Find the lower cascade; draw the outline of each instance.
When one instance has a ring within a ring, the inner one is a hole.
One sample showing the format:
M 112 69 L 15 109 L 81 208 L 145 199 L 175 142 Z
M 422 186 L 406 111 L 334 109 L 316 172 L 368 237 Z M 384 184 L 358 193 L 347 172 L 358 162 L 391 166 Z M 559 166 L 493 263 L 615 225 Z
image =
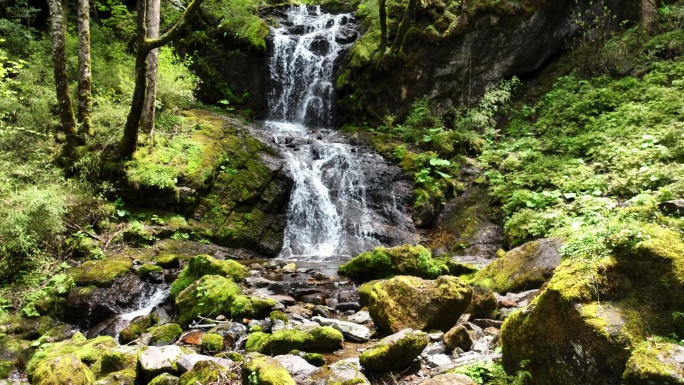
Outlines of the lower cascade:
M 289 203 L 282 258 L 302 260 L 330 260 L 346 258 L 379 245 L 391 245 L 415 241 L 413 224 L 405 209 L 410 192 L 410 183 L 401 180 L 400 170 L 387 164 L 380 156 L 364 148 L 348 144 L 343 135 L 333 129 L 335 97 L 334 80 L 336 63 L 357 37 L 353 16 L 348 14 L 334 15 L 321 12 L 320 7 L 297 5 L 286 10 L 285 15 L 278 28 L 273 28 L 273 50 L 269 65 L 272 88 L 268 101 L 270 113 L 265 125 L 282 151 L 295 184 Z

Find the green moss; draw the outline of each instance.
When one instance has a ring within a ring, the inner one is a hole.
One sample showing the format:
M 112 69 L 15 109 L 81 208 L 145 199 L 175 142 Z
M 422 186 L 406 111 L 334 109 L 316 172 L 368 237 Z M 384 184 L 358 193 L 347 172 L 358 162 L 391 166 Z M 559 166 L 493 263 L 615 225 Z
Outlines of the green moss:
M 248 272 L 245 266 L 233 260 L 218 260 L 208 255 L 199 255 L 194 257 L 190 260 L 189 264 L 172 284 L 170 290 L 170 294 L 174 297 L 178 296 L 180 292 L 189 286 L 194 282 L 203 276 L 208 275 L 217 275 L 230 278 L 234 281 L 239 282 L 247 276 Z
M 359 302 L 361 306 L 365 306 L 368 304 L 374 285 L 383 280 L 373 280 L 363 284 L 358 287 L 357 291 L 359 295 Z
M 160 256 L 156 258 L 156 262 L 158 266 L 160 266 L 165 269 L 170 268 L 175 268 L 180 266 L 179 259 L 178 255 L 172 254 L 166 254 Z
M 152 273 L 159 272 L 163 271 L 163 268 L 161 266 L 150 264 L 145 264 L 135 271 L 135 272 L 140 275 L 144 275 Z
M 271 322 L 275 322 L 277 320 L 281 320 L 286 324 L 290 323 L 288 318 L 282 311 L 278 310 L 273 310 L 269 315 Z
M 250 352 L 258 352 L 273 355 L 277 355 L 286 354 L 293 350 L 298 350 L 318 352 L 323 351 L 330 351 L 341 348 L 344 340 L 344 338 L 340 332 L 330 327 L 318 327 L 308 331 L 298 330 L 279 330 L 272 334 L 268 334 L 260 332 L 252 333 L 249 337 L 246 344 L 246 350 Z
M 245 350 L 248 352 L 258 352 L 261 348 L 264 343 L 270 336 L 269 334 L 261 331 L 260 327 L 259 330 L 252 330 L 247 341 L 246 340 Z
M 123 344 L 127 344 L 135 340 L 141 336 L 152 324 L 152 319 L 150 315 L 146 315 L 137 317 L 130 322 L 131 323 L 119 332 L 119 341 Z
M 234 362 L 240 362 L 244 361 L 244 356 L 239 353 L 234 351 L 229 351 L 231 352 L 223 352 L 215 355 L 216 357 L 228 359 Z
M 323 366 L 327 363 L 326 362 L 325 358 L 319 353 L 304 353 L 303 358 L 310 364 L 319 367 Z
M 219 380 L 221 373 L 226 373 L 226 369 L 220 365 L 212 361 L 200 361 L 189 371 L 179 377 L 179 385 L 186 385 L 207 384 L 215 382 Z M 229 379 L 232 375 L 232 373 L 228 373 Z
M 416 357 L 424 350 L 430 340 L 427 333 L 414 331 L 406 334 L 397 341 L 392 342 L 382 341 L 376 346 L 363 352 L 359 358 L 361 365 L 369 371 L 380 372 L 385 372 L 393 370 L 403 369 L 411 364 Z
M 46 346 L 35 353 L 27 365 L 27 376 L 32 379 L 33 373 L 42 362 L 54 359 L 54 358 L 70 354 L 76 355 L 83 363 L 92 364 L 99 360 L 104 352 L 119 345 L 112 337 L 107 336 L 103 336 L 88 340 L 81 334 L 77 333 L 71 339 Z
M 443 274 L 448 274 L 449 272 L 447 267 L 443 261 L 433 259 L 429 250 L 420 245 L 415 246 L 407 245 L 391 248 L 377 247 L 371 252 L 366 252 L 362 253 L 348 262 L 340 266 L 339 272 L 348 276 L 357 281 L 366 281 L 374 279 L 385 278 L 395 275 L 411 275 L 433 279 Z
M 97 379 L 105 378 L 109 378 L 113 379 L 118 378 L 126 378 L 131 380 L 131 384 L 135 379 L 136 373 L 135 373 L 138 357 L 138 351 L 135 349 L 121 348 L 104 352 L 99 360 L 91 366 L 91 371 Z
M 148 330 L 152 336 L 150 340 L 150 345 L 157 346 L 166 345 L 174 343 L 178 337 L 182 334 L 182 330 L 180 326 L 174 322 L 170 324 L 166 324 L 154 327 Z
M 277 303 L 271 299 L 265 299 L 249 296 L 239 296 L 235 298 L 231 307 L 231 316 L 233 319 L 250 318 L 263 318 Z
M 0 379 L 4 379 L 8 378 L 10 374 L 15 367 L 15 363 L 13 361 L 0 359 Z
M 150 381 L 148 385 L 177 385 L 179 380 L 178 377 L 174 376 L 168 373 L 164 373 L 157 376 L 153 379 Z
M 223 350 L 224 346 L 224 342 L 223 337 L 217 334 L 207 333 L 202 337 L 201 348 L 203 352 L 208 353 L 215 353 Z
M 241 294 L 240 287 L 232 281 L 221 276 L 215 275 L 205 275 L 177 295 L 176 302 L 179 308 L 178 323 L 182 326 L 186 326 L 194 319 L 199 316 L 216 316 L 229 313 L 234 299 Z
M 95 378 L 88 368 L 76 354 L 66 354 L 60 356 L 42 361 L 34 371 L 32 383 L 38 385 L 61 385 L 65 384 L 74 385 L 89 385 L 95 383 Z
M 242 380 L 243 384 L 258 385 L 295 385 L 295 382 L 284 367 L 280 363 L 269 357 L 255 353 L 250 353 L 244 363 L 242 371 Z
M 88 286 L 93 285 L 101 287 L 111 286 L 113 280 L 123 275 L 131 269 L 133 264 L 130 258 L 123 256 L 113 256 L 103 260 L 85 262 L 79 267 L 71 269 L 69 273 L 75 284 L 82 286 Z
M 656 339 L 651 339 L 640 344 L 632 351 L 632 354 L 627 362 L 623 378 L 623 384 L 628 385 L 653 384 L 660 384 L 681 383 L 681 381 L 674 380 L 682 377 L 682 370 L 681 365 L 676 356 L 681 355 L 684 349 L 681 346 Z

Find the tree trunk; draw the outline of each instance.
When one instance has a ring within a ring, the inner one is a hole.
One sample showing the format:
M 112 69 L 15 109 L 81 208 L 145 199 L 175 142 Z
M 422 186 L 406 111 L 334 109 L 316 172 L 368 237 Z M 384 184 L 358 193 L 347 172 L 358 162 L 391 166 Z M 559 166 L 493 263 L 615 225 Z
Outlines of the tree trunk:
M 379 17 L 381 32 L 381 40 L 379 49 L 381 60 L 384 56 L 387 46 L 388 33 L 387 28 L 387 19 L 386 4 L 386 0 L 379 0 Z
M 157 81 L 158 57 L 159 49 L 154 49 L 147 55 L 147 70 L 146 74 L 147 82 L 147 90 L 142 115 L 142 130 L 149 133 L 151 140 L 154 134 L 155 114 L 156 91 Z M 160 0 L 147 0 L 147 15 L 146 19 L 147 27 L 147 37 L 150 39 L 155 39 L 159 37 L 160 19 Z
M 405 12 L 399 26 L 397 33 L 394 40 L 392 44 L 391 51 L 396 53 L 401 50 L 405 37 L 410 27 L 413 16 L 417 2 L 417 0 L 408 0 L 408 3 L 406 7 Z
M 650 30 L 652 26 L 656 16 L 657 10 L 657 0 L 641 0 L 641 25 L 646 31 Z
M 143 111 L 143 108 L 147 86 L 147 58 L 149 53 L 153 50 L 169 43 L 185 26 L 201 5 L 202 0 L 192 0 L 184 12 L 181 18 L 172 28 L 157 39 L 147 39 L 146 10 L 147 9 L 146 0 L 138 0 L 137 39 L 138 40 L 135 69 L 136 73 L 135 78 L 135 84 L 131 108 L 127 117 L 126 124 L 124 128 L 123 136 L 119 145 L 121 158 L 130 159 L 136 150 L 139 127 Z
M 52 54 L 56 92 L 58 102 L 61 125 L 61 130 L 66 136 L 68 150 L 72 149 L 76 144 L 76 129 L 77 125 L 73 110 L 72 102 L 69 95 L 66 62 L 65 39 L 65 25 L 63 17 L 64 13 L 60 0 L 48 0 L 51 24 L 52 44 Z
M 79 58 L 78 101 L 78 120 L 81 124 L 80 130 L 82 134 L 93 136 L 91 120 L 92 108 L 91 73 L 90 35 L 89 0 L 78 0 L 78 32 Z

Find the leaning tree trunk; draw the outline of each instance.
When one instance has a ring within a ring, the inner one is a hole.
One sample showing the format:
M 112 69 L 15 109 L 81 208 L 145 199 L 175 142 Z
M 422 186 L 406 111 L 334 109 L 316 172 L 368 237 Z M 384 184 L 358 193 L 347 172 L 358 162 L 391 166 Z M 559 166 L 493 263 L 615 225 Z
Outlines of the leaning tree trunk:
M 78 139 L 76 135 L 76 129 L 77 125 L 73 110 L 72 102 L 69 94 L 66 64 L 65 35 L 65 28 L 63 8 L 60 0 L 48 0 L 48 4 L 50 15 L 52 40 L 52 56 L 57 99 L 61 125 L 61 130 L 66 138 L 65 154 L 71 155 L 74 149 L 78 144 Z
M 147 57 L 151 51 L 164 45 L 169 43 L 185 26 L 193 15 L 194 15 L 201 4 L 202 0 L 192 0 L 186 9 L 181 18 L 172 28 L 157 39 L 147 39 L 146 12 L 146 0 L 138 0 L 137 39 L 137 48 L 135 68 L 136 73 L 135 78 L 135 85 L 132 100 L 131 108 L 128 115 L 124 129 L 123 136 L 119 145 L 121 158 L 130 159 L 135 151 L 137 146 L 137 140 L 146 92 L 147 86 Z
M 147 55 L 147 69 L 146 73 L 147 83 L 147 90 L 144 103 L 141 122 L 142 126 L 142 130 L 149 133 L 151 140 L 154 134 L 155 114 L 156 92 L 157 81 L 158 59 L 159 49 L 154 49 Z M 147 35 L 148 39 L 155 39 L 159 37 L 160 19 L 160 0 L 148 0 L 146 17 Z
M 397 33 L 394 40 L 392 44 L 391 51 L 395 53 L 401 50 L 405 37 L 407 33 L 410 28 L 411 23 L 417 2 L 417 0 L 409 0 L 405 10 L 405 12 L 399 26 Z
M 386 0 L 379 0 L 379 17 L 381 32 L 381 39 L 380 46 L 379 50 L 381 59 L 383 58 L 387 47 L 387 40 L 388 38 L 387 23 Z
M 81 124 L 81 134 L 93 136 L 91 117 L 92 111 L 91 70 L 90 35 L 89 0 L 78 0 L 78 33 L 79 57 L 78 102 L 78 120 Z

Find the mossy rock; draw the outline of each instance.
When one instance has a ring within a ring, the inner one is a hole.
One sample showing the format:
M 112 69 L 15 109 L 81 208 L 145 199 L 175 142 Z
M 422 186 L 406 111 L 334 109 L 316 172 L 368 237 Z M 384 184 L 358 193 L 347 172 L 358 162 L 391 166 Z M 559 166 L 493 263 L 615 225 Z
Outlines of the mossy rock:
M 157 376 L 150 381 L 148 385 L 178 385 L 179 379 L 179 378 L 168 373 L 164 373 Z
M 201 343 L 201 348 L 204 353 L 215 353 L 223 350 L 224 346 L 224 340 L 221 335 L 210 333 L 208 333 L 203 335 Z
M 90 261 L 85 262 L 80 266 L 69 270 L 69 274 L 77 286 L 91 286 L 106 287 L 111 285 L 113 280 L 123 275 L 131 269 L 133 265 L 131 259 L 125 256 L 113 256 L 104 260 Z
M 391 248 L 377 247 L 371 252 L 364 252 L 339 267 L 339 272 L 348 276 L 358 282 L 364 282 L 376 279 L 381 279 L 397 275 L 410 275 L 433 279 L 441 275 L 450 273 L 447 267 L 443 261 L 433 259 L 430 251 L 421 245 L 404 245 Z
M 103 378 L 99 378 L 95 385 L 136 385 L 136 369 L 132 368 L 121 370 L 121 371 L 110 373 Z
M 222 373 L 227 373 L 227 369 L 220 365 L 212 361 L 205 360 L 197 363 L 191 370 L 180 376 L 178 385 L 186 385 L 209 384 L 218 381 Z M 232 373 L 228 373 L 229 380 L 234 374 Z
M 500 293 L 515 292 L 539 288 L 553 276 L 553 272 L 560 262 L 561 258 L 559 250 L 563 244 L 561 238 L 549 238 L 530 242 L 511 250 L 476 273 L 471 281 L 473 285 L 493 290 Z
M 285 324 L 289 324 L 289 318 L 281 311 L 279 310 L 275 310 L 271 312 L 270 311 L 269 318 L 271 322 L 275 322 L 276 320 L 280 320 L 284 322 Z
M 159 346 L 168 345 L 174 343 L 178 337 L 182 334 L 182 330 L 179 324 L 174 323 L 170 323 L 153 327 L 148 330 L 151 335 L 150 344 L 152 346 Z
M 258 353 L 249 353 L 246 358 L 242 370 L 242 383 L 253 385 L 296 385 L 295 381 L 288 372 L 279 362 L 272 358 Z
M 28 361 L 32 352 L 31 347 L 31 341 L 23 340 L 16 336 L 0 334 L 0 378 L 6 378 L 14 368 L 23 369 Z
M 590 260 L 568 260 L 560 263 L 547 287 L 532 302 L 526 310 L 514 313 L 505 321 L 500 334 L 503 348 L 503 366 L 511 373 L 518 370 L 521 360 L 531 360 L 528 368 L 536 384 L 585 384 L 589 385 L 610 384 L 623 375 L 632 349 L 652 334 L 669 336 L 674 330 L 672 314 L 684 308 L 684 297 L 671 294 L 684 291 L 684 245 L 679 234 L 650 224 L 639 225 L 640 240 L 629 237 L 616 237 L 614 256 Z M 549 357 L 553 357 L 553 365 L 549 364 Z
M 176 300 L 179 309 L 178 322 L 182 327 L 186 327 L 194 319 L 199 316 L 216 316 L 229 313 L 234 299 L 241 294 L 241 290 L 239 286 L 229 279 L 218 275 L 205 275 L 178 294 Z
M 55 358 L 69 354 L 75 354 L 84 364 L 92 364 L 101 358 L 104 352 L 118 346 L 117 342 L 111 337 L 107 336 L 102 336 L 89 340 L 85 338 L 82 334 L 77 333 L 69 340 L 62 341 L 45 347 L 35 353 L 28 363 L 26 370 L 28 378 L 31 379 L 36 368 L 44 361 L 51 360 Z
M 472 295 L 472 289 L 457 277 L 443 276 L 435 280 L 424 280 L 418 277 L 404 276 L 399 276 L 394 278 L 377 283 L 373 287 L 368 303 L 369 312 L 376 326 L 381 330 L 394 333 L 407 328 L 422 330 L 440 329 L 444 331 L 448 330 L 455 325 L 458 319 L 470 303 Z
M 50 330 L 56 324 L 55 320 L 50 317 L 46 316 L 34 318 L 26 318 L 19 315 L 6 315 L 1 317 L 0 318 L 0 333 L 12 334 L 23 339 L 31 339 L 36 338 Z
M 127 344 L 135 340 L 141 336 L 152 324 L 152 315 L 143 315 L 135 318 L 123 329 L 119 333 L 119 342 L 123 344 Z
M 270 313 L 272 309 L 276 306 L 276 301 L 270 299 L 266 299 L 250 296 L 241 295 L 241 296 L 236 297 L 232 304 L 230 314 L 233 319 L 240 319 L 244 318 L 257 319 L 263 318 Z
M 142 276 L 163 271 L 163 268 L 160 266 L 152 264 L 144 264 L 134 272 Z
M 223 352 L 215 355 L 215 357 L 228 359 L 234 362 L 243 362 L 244 360 L 244 356 L 239 353 L 234 351 L 229 351 L 231 352 Z
M 44 360 L 38 365 L 33 374 L 32 384 L 39 385 L 89 385 L 94 384 L 95 379 L 89 368 L 81 360 L 76 354 L 66 354 L 56 357 Z
M 409 329 L 405 329 L 398 333 L 387 337 L 382 340 L 375 346 L 363 352 L 359 358 L 360 364 L 366 369 L 373 372 L 385 372 L 407 368 L 420 354 L 425 348 L 429 342 L 429 336 L 423 332 Z
M 247 268 L 238 262 L 231 260 L 219 260 L 207 255 L 199 255 L 190 259 L 189 264 L 172 284 L 170 290 L 171 296 L 176 297 L 185 289 L 200 278 L 206 275 L 217 275 L 229 278 L 236 282 L 238 282 L 245 278 L 248 274 Z
M 0 359 L 0 379 L 7 379 L 13 371 L 14 371 L 16 367 L 16 363 L 10 360 Z
M 369 302 L 373 287 L 377 283 L 383 280 L 373 280 L 363 284 L 359 286 L 357 290 L 359 297 L 359 304 L 362 306 L 366 306 Z
M 293 350 L 299 350 L 313 352 L 329 352 L 341 348 L 343 345 L 344 337 L 340 332 L 330 327 L 317 327 L 310 330 L 287 329 L 279 330 L 271 334 L 260 332 L 251 333 L 246 344 L 246 351 L 257 352 L 272 355 L 277 355 L 286 354 Z
M 626 365 L 625 371 L 623 375 L 623 385 L 658 384 L 667 385 L 684 384 L 684 347 L 671 343 L 654 340 L 647 340 L 638 345 L 633 351 Z
M 138 357 L 138 348 L 125 346 L 103 352 L 101 358 L 91 367 L 91 371 L 97 379 L 112 377 L 112 379 L 119 377 L 123 379 L 125 377 L 129 377 L 132 371 L 132 380 L 135 380 L 135 373 Z
M 303 358 L 310 364 L 319 367 L 323 366 L 327 363 L 326 362 L 325 358 L 319 353 L 313 353 L 307 352 L 302 355 L 302 359 Z
M 178 256 L 174 254 L 163 254 L 165 255 L 161 255 L 156 258 L 156 264 L 161 267 L 165 269 L 176 268 L 180 266 L 180 260 Z
M 442 340 L 448 349 L 453 350 L 459 348 L 464 351 L 468 351 L 471 349 L 473 342 L 472 338 L 468 332 L 468 330 L 462 325 L 456 325 L 442 336 Z

